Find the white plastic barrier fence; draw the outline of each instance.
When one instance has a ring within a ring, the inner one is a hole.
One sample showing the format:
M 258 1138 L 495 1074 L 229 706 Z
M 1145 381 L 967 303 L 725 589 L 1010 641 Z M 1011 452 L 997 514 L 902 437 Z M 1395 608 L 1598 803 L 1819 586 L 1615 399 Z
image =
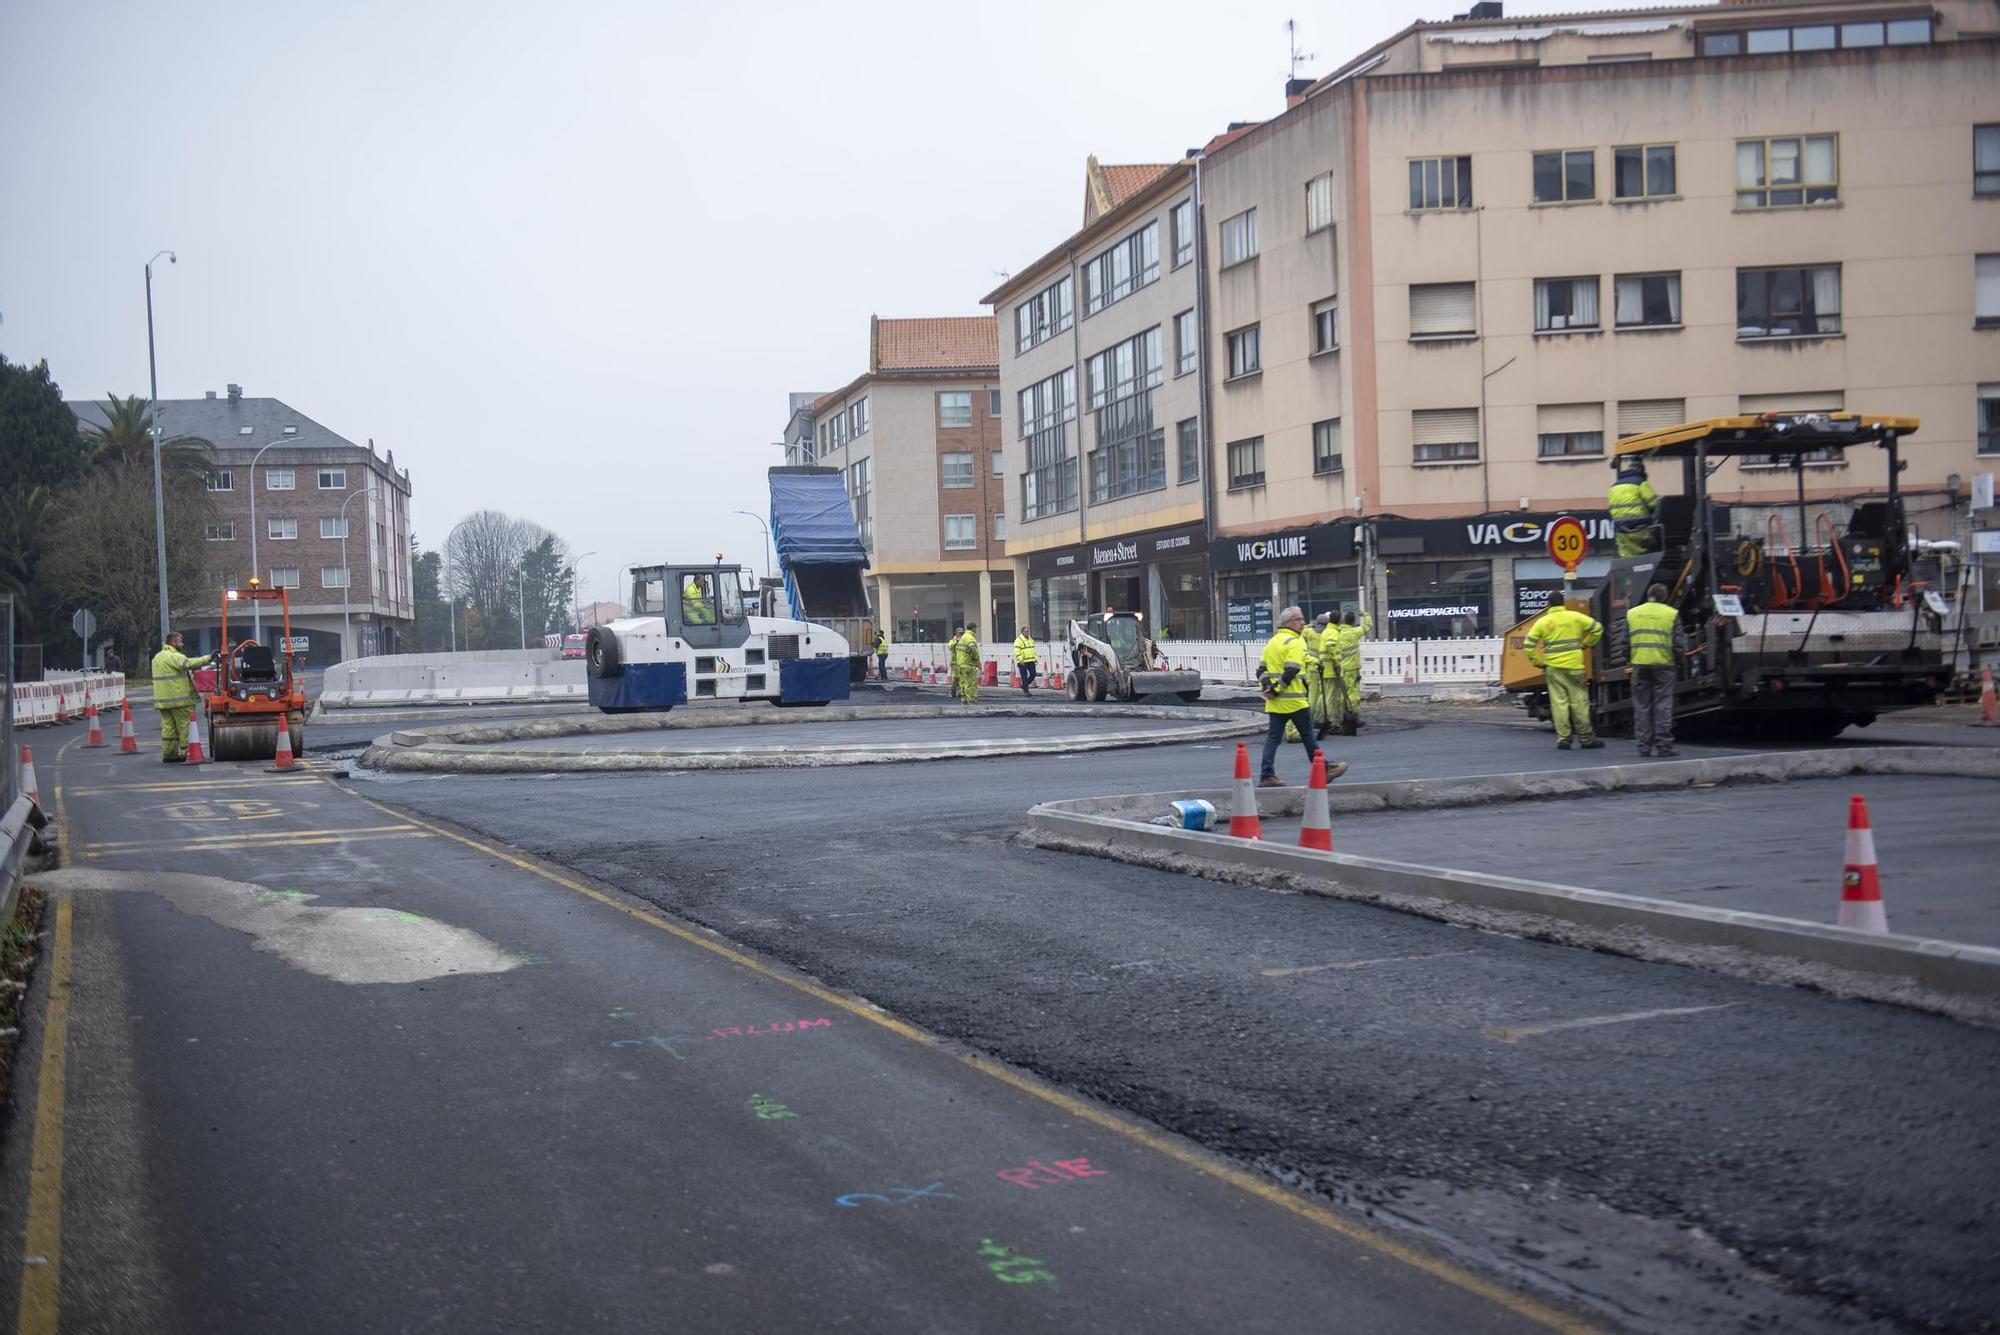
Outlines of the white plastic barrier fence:
M 1501 636 L 1430 640 L 1363 641 L 1361 648 L 1363 682 L 1367 685 L 1466 684 L 1498 685 L 1504 640 Z M 1253 685 L 1263 646 L 1261 641 L 1166 641 L 1160 645 L 1171 667 L 1194 669 L 1206 680 L 1222 684 Z M 900 678 L 906 670 L 949 672 L 950 660 L 948 646 L 935 642 L 891 644 L 889 655 L 891 679 Z M 1001 681 L 1005 683 L 1015 661 L 1011 642 L 981 644 L 982 661 L 997 662 Z M 1037 641 L 1041 678 L 1048 679 L 1051 665 L 1065 662 L 1067 645 Z
M 54 724 L 60 719 L 81 718 L 87 704 L 95 704 L 101 713 L 120 704 L 125 699 L 125 679 L 122 674 L 94 672 L 49 672 L 42 681 L 17 683 L 11 690 L 15 727 L 34 727 Z

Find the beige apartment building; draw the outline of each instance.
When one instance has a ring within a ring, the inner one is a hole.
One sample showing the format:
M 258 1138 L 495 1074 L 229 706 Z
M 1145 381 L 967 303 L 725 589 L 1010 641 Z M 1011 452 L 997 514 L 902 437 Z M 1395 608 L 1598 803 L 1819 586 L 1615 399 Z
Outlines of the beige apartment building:
M 1199 325 L 1197 234 L 1192 164 L 1104 165 L 1088 159 L 1082 227 L 983 299 L 996 314 L 1009 547 L 1016 590 L 1024 590 L 1025 622 L 1037 636 L 1063 638 L 1070 619 L 1089 609 L 1139 610 L 1178 639 L 1210 635 Z
M 1988 0 L 1909 4 L 1822 0 L 1511 19 L 1489 2 L 1462 20 L 1414 25 L 1315 83 L 1295 82 L 1282 115 L 1213 143 L 1199 160 L 1216 613 L 1240 634 L 1286 602 L 1335 611 L 1367 598 L 1381 638 L 1490 633 L 1543 606 L 1559 573 L 1540 547 L 1543 523 L 1563 511 L 1598 520 L 1589 575 L 1611 550 L 1605 511 L 1609 447 L 1619 436 L 1674 421 L 1764 410 L 1853 408 L 1921 417 L 1902 480 L 1916 529 L 1925 537 L 1970 536 L 1973 479 L 2000 467 L 2000 11 Z M 1741 530 L 1799 543 L 1792 469 L 1743 464 L 1716 478 Z M 1804 469 L 1816 510 L 1883 489 L 1886 477 L 1874 451 Z M 1973 541 L 1994 546 L 1986 605 L 2000 606 L 2000 534 Z M 1016 373 L 1003 346 L 1001 375 L 1011 394 L 1044 364 Z M 1679 491 L 1679 474 L 1652 478 L 1662 494 Z
M 873 612 L 897 642 L 944 639 L 969 621 L 978 623 L 982 639 L 1013 637 L 1015 608 L 1007 551 L 1001 443 L 1001 406 L 993 320 L 987 316 L 904 319 L 870 318 L 869 368 L 847 385 L 810 403 L 811 457 L 802 460 L 843 470 L 858 527 L 870 555 L 869 590 Z M 786 449 L 789 463 L 798 445 Z

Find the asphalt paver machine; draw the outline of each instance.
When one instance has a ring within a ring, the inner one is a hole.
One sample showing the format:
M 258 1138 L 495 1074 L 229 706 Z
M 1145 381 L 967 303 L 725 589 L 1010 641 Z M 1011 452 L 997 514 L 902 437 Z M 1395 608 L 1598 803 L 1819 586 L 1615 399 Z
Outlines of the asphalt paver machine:
M 1625 614 L 1655 581 L 1668 585 L 1690 647 L 1678 665 L 1675 708 L 1678 720 L 1720 723 L 1733 735 L 1753 739 L 1817 740 L 1874 720 L 1879 713 L 1931 704 L 1947 683 L 1952 638 L 1936 560 L 1912 532 L 1898 486 L 1902 441 L 1918 430 L 1918 418 L 1834 412 L 1743 416 L 1705 420 L 1631 436 L 1617 443 L 1617 456 L 1680 464 L 1681 494 L 1661 498 L 1653 552 L 1615 559 L 1603 581 L 1588 593 L 1588 612 L 1606 628 L 1587 665 L 1594 720 L 1605 733 L 1630 734 L 1632 711 Z M 1808 505 L 1805 476 L 1820 466 L 1866 462 L 1870 453 L 1886 464 L 1886 489 L 1854 505 L 1844 523 Z M 1753 513 L 1741 504 L 1728 508 L 1711 498 L 1712 477 L 1732 461 L 1794 478 L 1796 499 L 1756 507 L 1765 520 L 1746 533 L 1732 530 L 1734 515 Z M 1532 716 L 1548 717 L 1546 684 L 1522 648 L 1531 617 L 1508 631 L 1502 685 L 1523 697 Z
M 276 652 L 256 638 L 230 643 L 232 608 L 240 622 L 250 605 L 275 604 L 282 630 L 282 643 L 289 650 L 292 640 L 287 592 L 284 588 L 264 588 L 253 578 L 246 587 L 222 592 L 220 640 L 225 649 L 217 655 L 215 686 L 205 697 L 211 734 L 210 749 L 215 761 L 268 760 L 276 756 L 280 716 L 285 718 L 294 755 L 304 754 L 304 714 L 307 703 L 303 685 L 296 679 L 290 652 Z
M 1142 613 L 1109 611 L 1070 622 L 1067 651 L 1070 662 L 1064 686 L 1070 700 L 1096 702 L 1107 700 L 1129 701 L 1148 694 L 1173 694 L 1189 704 L 1200 699 L 1203 680 L 1196 671 L 1170 669 L 1165 654 L 1147 633 Z

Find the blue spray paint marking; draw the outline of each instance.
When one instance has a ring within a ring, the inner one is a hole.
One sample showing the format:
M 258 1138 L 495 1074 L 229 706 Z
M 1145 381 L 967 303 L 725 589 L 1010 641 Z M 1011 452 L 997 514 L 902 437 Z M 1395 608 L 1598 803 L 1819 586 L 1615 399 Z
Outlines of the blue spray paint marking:
M 674 1035 L 672 1036 L 650 1036 L 640 1039 L 611 1040 L 609 1045 L 615 1049 L 642 1046 L 650 1044 L 666 1052 L 676 1060 L 686 1060 L 683 1055 L 674 1044 L 687 1041 L 688 1035 Z
M 957 1199 L 954 1194 L 941 1191 L 942 1182 L 935 1182 L 922 1189 L 888 1188 L 890 1192 L 896 1193 L 901 1199 L 892 1199 L 888 1196 L 870 1192 L 851 1193 L 837 1198 L 837 1205 L 849 1208 L 858 1208 L 862 1200 L 872 1200 L 895 1206 L 905 1205 L 921 1198 Z

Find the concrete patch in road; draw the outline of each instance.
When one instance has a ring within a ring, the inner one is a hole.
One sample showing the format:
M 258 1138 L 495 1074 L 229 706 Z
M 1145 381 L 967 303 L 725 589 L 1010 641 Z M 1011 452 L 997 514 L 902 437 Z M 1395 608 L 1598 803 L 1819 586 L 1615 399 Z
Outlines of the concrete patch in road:
M 519 966 L 521 958 L 474 932 L 417 915 L 386 908 L 315 907 L 315 896 L 202 875 L 88 868 L 72 868 L 34 876 L 29 883 L 50 892 L 98 891 L 152 893 L 184 912 L 252 936 L 256 949 L 276 956 L 297 968 L 346 984 L 412 983 L 450 975 L 505 972 Z

